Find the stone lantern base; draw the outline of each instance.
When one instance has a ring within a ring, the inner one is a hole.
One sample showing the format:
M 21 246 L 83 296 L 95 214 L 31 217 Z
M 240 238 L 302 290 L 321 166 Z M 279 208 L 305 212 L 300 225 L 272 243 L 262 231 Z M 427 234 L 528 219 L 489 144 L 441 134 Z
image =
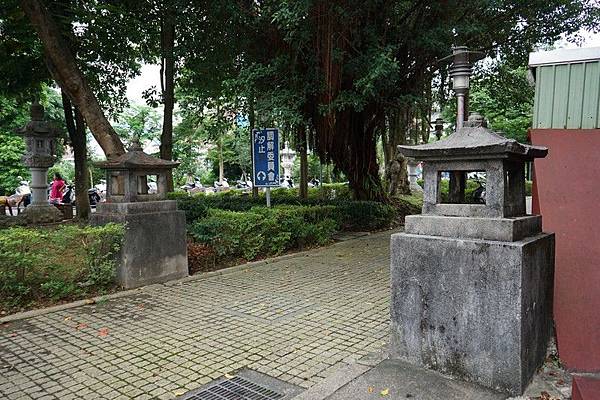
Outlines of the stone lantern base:
M 106 203 L 98 204 L 96 213 L 91 215 L 91 224 L 96 225 L 102 225 L 111 222 L 126 224 L 124 242 L 121 253 L 121 257 L 117 273 L 118 281 L 124 288 L 133 288 L 151 284 L 160 283 L 188 276 L 188 271 L 185 216 L 184 211 L 177 211 L 176 201 L 148 201 L 146 202 Z
M 520 395 L 545 357 L 546 348 L 552 332 L 552 296 L 554 253 L 554 234 L 539 233 L 513 241 L 487 240 L 472 238 L 457 238 L 410 233 L 392 235 L 391 244 L 392 305 L 391 310 L 391 356 L 515 395 Z
M 47 204 L 30 204 L 25 208 L 24 213 L 26 220 L 28 224 L 41 224 L 58 222 L 63 219 L 63 214 L 55 206 Z

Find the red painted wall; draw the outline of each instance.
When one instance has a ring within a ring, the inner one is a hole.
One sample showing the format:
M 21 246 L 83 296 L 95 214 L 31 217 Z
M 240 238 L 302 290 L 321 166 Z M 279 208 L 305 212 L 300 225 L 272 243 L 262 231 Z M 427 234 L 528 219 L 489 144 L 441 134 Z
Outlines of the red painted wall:
M 538 207 L 543 219 L 543 230 L 556 233 L 556 259 L 554 305 L 554 316 L 556 326 L 559 356 L 568 369 L 580 371 L 600 372 L 600 129 L 586 130 L 531 129 L 530 137 L 533 144 L 549 147 L 548 157 L 535 161 L 534 209 Z
M 600 400 L 600 379 L 596 379 L 587 377 L 578 376 L 574 376 L 572 386 L 572 400 Z

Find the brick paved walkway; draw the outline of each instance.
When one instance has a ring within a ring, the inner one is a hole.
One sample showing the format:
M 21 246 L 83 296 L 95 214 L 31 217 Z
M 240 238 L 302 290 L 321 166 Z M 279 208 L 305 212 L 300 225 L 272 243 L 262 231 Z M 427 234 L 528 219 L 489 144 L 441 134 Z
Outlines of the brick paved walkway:
M 224 375 L 246 367 L 306 388 L 322 380 L 343 360 L 355 359 L 384 347 L 388 334 L 389 312 L 389 231 L 344 242 L 295 257 L 220 275 L 215 275 L 172 285 L 153 286 L 133 295 L 97 304 L 58 311 L 4 325 L 0 330 L 0 398 L 15 399 L 170 399 Z

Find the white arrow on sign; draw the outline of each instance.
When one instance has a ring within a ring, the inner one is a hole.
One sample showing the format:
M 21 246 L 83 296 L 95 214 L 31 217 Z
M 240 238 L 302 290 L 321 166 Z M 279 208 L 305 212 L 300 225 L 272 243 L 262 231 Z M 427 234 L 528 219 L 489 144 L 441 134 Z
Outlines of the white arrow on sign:
M 266 176 L 265 172 L 263 171 L 259 171 L 257 174 L 257 176 L 258 180 L 263 181 L 265 180 Z

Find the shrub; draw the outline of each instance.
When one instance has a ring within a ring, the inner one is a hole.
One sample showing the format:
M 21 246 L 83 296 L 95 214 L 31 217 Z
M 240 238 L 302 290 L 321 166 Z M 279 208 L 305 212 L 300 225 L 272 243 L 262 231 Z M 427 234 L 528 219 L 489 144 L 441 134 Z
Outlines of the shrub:
M 294 195 L 295 190 L 277 189 L 271 200 L 273 206 L 282 209 L 286 207 L 294 207 L 295 212 L 300 212 L 298 207 L 303 206 L 301 213 L 310 220 L 312 214 L 312 220 L 323 219 L 323 215 L 335 221 L 342 230 L 373 230 L 385 228 L 396 218 L 397 208 L 391 205 L 369 201 L 356 201 L 350 200 L 344 195 L 331 199 L 315 196 L 310 197 L 304 200 Z M 252 210 L 256 213 L 260 209 L 265 209 L 265 199 L 261 197 L 256 198 L 232 191 L 213 195 L 198 194 L 190 196 L 177 193 L 170 194 L 170 198 L 177 200 L 179 208 L 185 211 L 188 224 L 191 224 L 207 216 L 208 210 L 215 209 L 240 212 L 244 212 Z M 335 184 L 330 187 L 339 188 L 347 190 L 347 185 L 341 184 Z
M 117 254 L 120 250 L 123 236 L 123 226 L 114 224 L 109 224 L 101 227 L 95 227 L 72 225 L 64 225 L 57 227 L 42 227 L 36 228 L 16 227 L 0 230 L 0 307 L 9 309 L 24 306 L 29 303 L 46 299 L 57 300 L 95 293 L 109 288 L 114 285 Z
M 344 230 L 357 230 L 370 231 L 384 228 L 389 226 L 396 216 L 396 211 L 394 207 L 390 205 L 382 203 L 369 201 L 342 201 L 335 204 L 339 216 L 339 220 Z
M 309 207 L 291 206 L 270 208 L 256 207 L 244 212 L 239 212 L 226 210 L 210 209 L 206 218 L 194 222 L 191 226 L 190 233 L 193 238 L 202 243 L 208 244 L 215 249 L 216 255 L 223 258 L 234 257 L 241 257 L 248 260 L 254 259 L 260 255 L 266 256 L 279 254 L 288 249 L 316 244 L 321 245 L 331 240 L 333 234 L 337 228 L 337 223 L 332 219 L 326 217 L 326 213 L 333 210 L 325 208 L 322 213 Z

